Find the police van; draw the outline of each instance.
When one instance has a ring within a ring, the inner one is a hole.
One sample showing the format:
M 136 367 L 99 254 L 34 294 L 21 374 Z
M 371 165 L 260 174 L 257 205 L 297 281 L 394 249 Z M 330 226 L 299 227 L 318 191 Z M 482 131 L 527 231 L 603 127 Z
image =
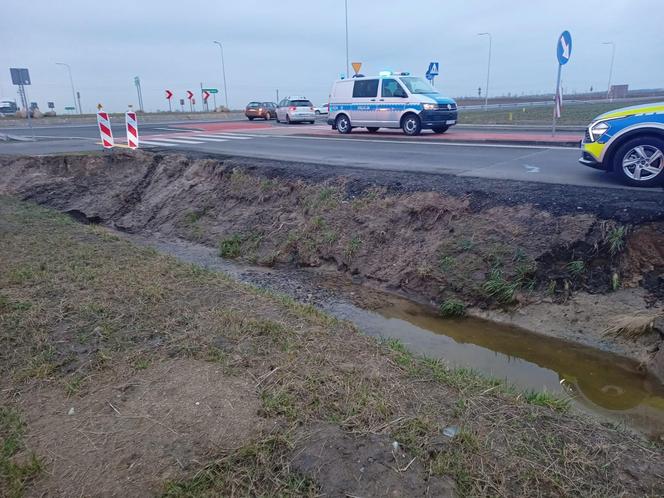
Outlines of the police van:
M 457 106 L 454 100 L 443 96 L 424 79 L 405 73 L 381 72 L 378 77 L 368 77 L 362 76 L 334 81 L 331 93 L 327 123 L 342 134 L 350 133 L 354 127 L 366 127 L 369 132 L 374 133 L 380 128 L 401 128 L 406 135 L 418 135 L 422 129 L 431 129 L 435 133 L 443 133 L 457 122 Z

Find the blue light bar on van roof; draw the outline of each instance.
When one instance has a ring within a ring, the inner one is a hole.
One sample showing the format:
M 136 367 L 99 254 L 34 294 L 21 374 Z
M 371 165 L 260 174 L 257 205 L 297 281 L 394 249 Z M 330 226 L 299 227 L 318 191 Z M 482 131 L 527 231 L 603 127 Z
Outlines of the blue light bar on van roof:
M 379 77 L 394 76 L 407 76 L 411 74 L 408 72 L 402 72 L 384 71 L 380 71 L 379 73 Z

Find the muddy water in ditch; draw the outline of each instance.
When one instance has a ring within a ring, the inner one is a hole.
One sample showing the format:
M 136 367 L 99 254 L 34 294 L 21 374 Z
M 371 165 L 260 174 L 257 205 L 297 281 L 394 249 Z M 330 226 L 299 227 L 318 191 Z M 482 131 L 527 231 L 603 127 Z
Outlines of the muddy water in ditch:
M 453 366 L 473 369 L 487 375 L 504 380 L 522 390 L 544 391 L 569 397 L 574 405 L 585 411 L 632 428 L 656 438 L 664 435 L 664 385 L 652 376 L 641 371 L 635 361 L 621 356 L 600 351 L 589 347 L 478 319 L 442 319 L 427 308 L 404 299 L 384 294 L 378 295 L 359 286 L 329 285 L 329 279 L 323 284 L 321 276 L 311 272 L 283 271 L 237 265 L 217 257 L 216 252 L 208 247 L 192 243 L 132 235 L 126 237 L 142 245 L 147 245 L 185 261 L 226 272 L 238 280 L 291 294 L 296 298 L 310 298 L 336 317 L 352 321 L 366 334 L 377 337 L 399 339 L 413 352 L 439 358 Z M 340 296 L 365 292 L 373 293 L 371 301 L 381 303 L 371 311 L 356 306 Z M 316 281 L 326 290 L 321 293 Z

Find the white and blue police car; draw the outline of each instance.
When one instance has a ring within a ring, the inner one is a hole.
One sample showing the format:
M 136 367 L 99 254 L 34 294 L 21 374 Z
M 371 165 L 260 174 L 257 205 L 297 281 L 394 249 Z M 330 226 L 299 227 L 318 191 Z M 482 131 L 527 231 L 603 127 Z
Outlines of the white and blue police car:
M 436 89 L 423 79 L 404 72 L 381 72 L 378 77 L 361 76 L 350 79 L 341 79 L 334 82 L 330 96 L 329 112 L 327 123 L 342 134 L 350 133 L 355 127 L 365 127 L 370 132 L 375 132 L 380 128 L 401 128 L 406 135 L 418 135 L 422 129 L 430 129 L 435 133 L 443 133 L 457 122 L 457 106 L 455 101 L 440 94 Z

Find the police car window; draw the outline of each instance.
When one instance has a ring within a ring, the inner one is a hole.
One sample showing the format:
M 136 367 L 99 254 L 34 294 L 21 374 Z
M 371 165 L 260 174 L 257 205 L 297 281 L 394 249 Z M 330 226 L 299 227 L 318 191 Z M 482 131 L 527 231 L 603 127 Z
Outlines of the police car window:
M 353 95 L 354 98 L 360 97 L 377 97 L 378 83 L 379 80 L 375 79 L 370 80 L 357 80 L 354 82 Z
M 401 81 L 407 87 L 411 94 L 422 94 L 439 93 L 434 88 L 421 78 L 415 77 L 400 77 Z
M 399 84 L 395 79 L 383 79 L 382 82 L 381 97 L 399 97 L 406 94 L 405 93 Z

